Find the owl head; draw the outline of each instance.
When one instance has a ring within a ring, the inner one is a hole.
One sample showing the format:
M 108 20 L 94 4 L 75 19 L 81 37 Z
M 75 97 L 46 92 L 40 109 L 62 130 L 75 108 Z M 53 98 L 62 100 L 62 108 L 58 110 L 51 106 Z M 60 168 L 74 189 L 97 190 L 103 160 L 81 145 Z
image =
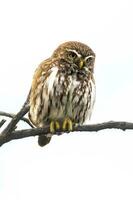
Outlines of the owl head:
M 56 58 L 61 61 L 59 62 L 64 62 L 69 64 L 69 66 L 74 67 L 79 71 L 88 71 L 92 73 L 93 73 L 94 64 L 95 60 L 95 54 L 92 50 L 91 48 L 84 44 L 79 42 L 73 41 L 69 41 L 71 42 L 66 42 L 60 45 L 54 52 L 52 56 L 54 58 Z

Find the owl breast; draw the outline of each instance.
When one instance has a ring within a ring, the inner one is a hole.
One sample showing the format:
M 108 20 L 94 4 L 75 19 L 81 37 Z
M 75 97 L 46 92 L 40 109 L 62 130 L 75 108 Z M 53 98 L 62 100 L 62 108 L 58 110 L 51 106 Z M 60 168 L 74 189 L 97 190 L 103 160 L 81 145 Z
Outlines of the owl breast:
M 36 93 L 31 91 L 30 108 L 30 116 L 31 120 L 36 126 L 40 127 L 44 127 L 44 126 L 49 124 L 51 120 L 57 120 L 61 122 L 67 117 L 68 117 L 75 123 L 81 124 L 88 118 L 90 118 L 95 98 L 95 89 L 93 81 L 86 78 L 82 79 L 83 80 L 78 79 L 77 75 L 76 74 L 70 75 L 66 73 L 62 72 L 59 71 L 57 67 L 54 67 L 49 70 L 49 75 L 46 77 L 45 73 L 42 75 L 40 80 L 38 80 L 38 85 L 36 91 Z

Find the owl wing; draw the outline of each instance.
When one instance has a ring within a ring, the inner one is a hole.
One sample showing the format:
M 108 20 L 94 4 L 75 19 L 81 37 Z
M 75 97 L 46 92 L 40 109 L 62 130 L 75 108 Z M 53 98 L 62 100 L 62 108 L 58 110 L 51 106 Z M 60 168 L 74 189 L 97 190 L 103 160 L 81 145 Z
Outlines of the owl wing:
M 96 88 L 94 79 L 92 78 L 91 82 L 90 80 L 91 94 L 91 98 L 90 107 L 89 118 L 90 120 L 91 116 L 94 105 L 96 98 Z
M 58 71 L 58 67 L 50 62 L 51 61 L 47 60 L 43 62 L 42 62 L 36 70 L 34 75 L 31 89 L 30 98 L 30 111 L 29 115 L 30 119 L 35 126 L 39 126 L 40 127 L 44 126 L 44 119 L 48 117 L 49 101 L 50 101 L 49 98 L 50 94 L 52 94 L 53 86 Z

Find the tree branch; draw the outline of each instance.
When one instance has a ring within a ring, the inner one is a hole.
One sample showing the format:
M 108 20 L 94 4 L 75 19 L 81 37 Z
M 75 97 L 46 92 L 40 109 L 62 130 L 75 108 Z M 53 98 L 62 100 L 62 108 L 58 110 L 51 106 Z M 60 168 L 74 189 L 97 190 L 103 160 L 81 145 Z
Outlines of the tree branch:
M 106 129 L 120 129 L 124 131 L 127 130 L 133 129 L 133 123 L 121 121 L 111 121 L 103 123 L 88 125 L 86 125 L 75 127 L 72 132 L 91 132 L 95 131 L 94 132 Z M 41 135 L 43 134 L 48 135 L 49 131 L 49 126 L 48 126 L 44 128 L 36 128 L 20 130 L 12 131 L 12 133 L 10 134 L 5 134 L 5 131 L 4 133 L 0 135 L 0 146 L 4 145 L 3 144 L 8 142 L 12 140 L 25 138 L 28 137 L 34 136 Z M 54 134 L 56 135 L 60 135 L 64 133 L 62 130 L 57 130 L 59 131 Z M 68 131 L 67 133 L 69 133 Z
M 16 139 L 20 139 L 33 136 L 41 135 L 43 134 L 48 136 L 49 134 L 51 135 L 49 126 L 48 126 L 44 128 L 34 128 L 30 122 L 27 118 L 23 117 L 29 110 L 30 106 L 29 105 L 29 94 L 27 98 L 27 99 L 21 109 L 16 115 L 4 112 L 1 111 L 0 114 L 2 116 L 8 117 L 12 118 L 12 119 L 4 130 L 1 132 L 0 137 L 0 146 L 8 142 Z M 112 129 L 112 128 L 116 129 L 120 129 L 124 131 L 129 129 L 133 129 L 133 123 L 120 121 L 110 121 L 108 122 L 96 124 L 86 125 L 81 126 L 73 127 L 73 131 L 70 132 L 87 132 L 98 131 L 106 129 Z M 18 130 L 16 130 L 16 127 L 17 123 L 21 120 L 22 120 L 29 124 L 32 128 L 28 129 Z M 60 129 L 54 134 L 56 135 L 60 135 L 64 133 L 65 132 Z M 4 119 L 0 121 L 0 128 L 2 127 L 6 120 L 5 121 Z M 69 131 L 65 131 L 68 133 L 69 133 Z M 30 95 L 30 92 L 29 93 Z

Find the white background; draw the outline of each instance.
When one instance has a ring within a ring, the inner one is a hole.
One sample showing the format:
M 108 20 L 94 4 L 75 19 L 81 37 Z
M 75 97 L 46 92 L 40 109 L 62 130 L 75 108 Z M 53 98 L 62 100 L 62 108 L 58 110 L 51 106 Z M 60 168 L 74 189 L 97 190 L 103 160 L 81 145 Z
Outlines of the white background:
M 0 110 L 15 113 L 18 111 L 25 100 L 29 90 L 34 70 L 41 61 L 50 56 L 53 51 L 60 43 L 71 40 L 77 40 L 86 43 L 93 49 L 97 56 L 96 60 L 95 75 L 97 87 L 97 97 L 91 123 L 101 122 L 111 120 L 118 120 L 133 121 L 133 48 L 133 8 L 131 0 L 103 0 L 99 1 L 79 0 L 55 1 L 35 0 L 31 1 L 25 0 L 0 0 Z M 0 200 L 27 200 L 31 199 L 62 200 L 74 199 L 79 200 L 113 200 L 133 200 L 133 131 L 105 130 L 97 133 L 81 133 L 65 134 L 59 137 L 55 135 L 50 144 L 41 149 L 37 144 L 37 138 L 28 138 L 11 142 L 2 146 L 0 150 Z M 21 124 L 21 128 L 27 128 L 26 124 Z

